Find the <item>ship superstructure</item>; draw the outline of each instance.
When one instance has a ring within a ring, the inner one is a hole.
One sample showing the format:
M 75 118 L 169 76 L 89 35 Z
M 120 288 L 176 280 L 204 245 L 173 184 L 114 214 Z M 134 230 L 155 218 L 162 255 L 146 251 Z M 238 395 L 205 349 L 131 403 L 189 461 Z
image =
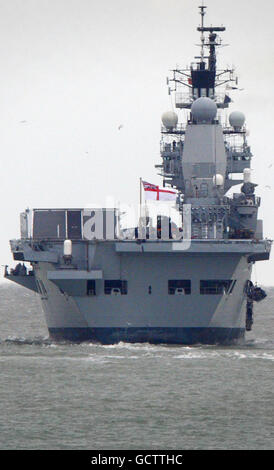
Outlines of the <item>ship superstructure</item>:
M 271 242 L 263 238 L 262 223 L 257 217 L 261 199 L 255 195 L 256 184 L 252 183 L 250 166 L 252 155 L 247 139 L 244 114 L 234 111 L 229 116 L 229 123 L 223 123 L 221 114 L 231 101 L 227 90 L 238 86 L 232 69 L 218 70 L 216 62 L 216 49 L 221 43 L 218 33 L 225 31 L 224 27 L 205 27 L 204 20 L 206 6 L 200 6 L 201 23 L 197 30 L 201 33 L 201 52 L 189 69 L 174 69 L 168 81 L 169 93 L 173 95 L 176 109 L 184 109 L 188 112 L 187 122 L 181 124 L 175 111 L 164 112 L 162 120 L 161 164 L 156 166 L 163 179 L 163 186 L 169 194 L 177 193 L 176 207 L 181 221 L 176 227 L 168 217 L 158 217 L 154 228 L 149 213 L 141 214 L 139 222 L 133 231 L 121 229 L 119 209 L 35 209 L 21 214 L 21 239 L 11 241 L 12 256 L 20 263 L 10 274 L 6 268 L 6 277 L 39 293 L 45 314 L 50 336 L 56 339 L 89 340 L 110 343 L 118 341 L 191 344 L 196 343 L 228 343 L 243 337 L 246 330 L 250 330 L 253 320 L 253 301 L 261 300 L 266 294 L 250 282 L 252 266 L 256 261 L 269 259 Z M 227 193 L 232 187 L 241 184 L 241 189 L 230 197 Z M 159 193 L 159 188 L 148 183 L 146 189 Z M 30 262 L 32 267 L 27 274 L 24 269 L 24 262 Z

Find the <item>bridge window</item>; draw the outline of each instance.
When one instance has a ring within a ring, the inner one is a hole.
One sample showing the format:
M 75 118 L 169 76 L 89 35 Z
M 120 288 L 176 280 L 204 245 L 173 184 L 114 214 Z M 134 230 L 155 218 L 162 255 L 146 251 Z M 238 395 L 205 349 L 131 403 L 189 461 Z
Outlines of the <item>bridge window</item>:
M 220 295 L 227 294 L 231 293 L 235 285 L 236 281 L 228 280 L 201 280 L 200 283 L 200 294 L 205 295 Z
M 92 296 L 96 295 L 96 281 L 94 280 L 88 280 L 87 283 L 87 294 L 88 296 Z
M 168 283 L 168 294 L 171 295 L 187 295 L 191 294 L 191 281 L 189 280 L 169 280 Z
M 104 287 L 104 293 L 107 295 L 126 295 L 127 293 L 127 281 L 123 280 L 105 280 Z
M 68 238 L 71 239 L 78 239 L 82 238 L 81 219 L 81 212 L 80 210 L 76 211 L 72 210 L 68 210 L 67 213 L 67 228 Z
M 201 97 L 206 97 L 207 95 L 207 89 L 205 88 L 201 88 Z

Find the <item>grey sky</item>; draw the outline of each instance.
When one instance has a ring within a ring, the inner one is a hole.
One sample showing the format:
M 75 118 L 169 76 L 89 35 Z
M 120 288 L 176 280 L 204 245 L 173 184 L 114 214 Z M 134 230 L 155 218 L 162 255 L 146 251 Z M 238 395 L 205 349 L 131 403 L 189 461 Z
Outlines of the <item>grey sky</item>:
M 0 264 L 12 264 L 8 240 L 19 236 L 19 213 L 27 207 L 81 207 L 92 201 L 104 205 L 106 196 L 113 196 L 118 200 L 133 203 L 139 200 L 139 176 L 148 181 L 161 183 L 153 165 L 159 161 L 160 119 L 162 113 L 171 108 L 165 82 L 168 70 L 177 64 L 187 66 L 198 51 L 199 35 L 196 30 L 199 21 L 198 10 L 199 0 L 99 0 L 0 0 L 0 44 L 1 81 L 0 94 L 1 200 Z M 264 218 L 265 235 L 274 239 L 274 213 L 273 209 L 274 179 L 273 125 L 274 39 L 273 21 L 274 3 L 269 0 L 263 2 L 263 9 L 257 0 L 208 0 L 206 22 L 212 24 L 223 23 L 228 29 L 223 35 L 223 42 L 231 46 L 220 49 L 221 66 L 235 65 L 243 91 L 234 93 L 232 109 L 245 112 L 250 133 L 249 141 L 254 155 L 252 164 L 254 181 L 260 185 L 256 192 L 263 198 L 260 217 Z M 255 264 L 258 280 L 265 284 L 273 284 L 274 260 Z M 118 127 L 122 122 L 123 128 L 118 132 Z

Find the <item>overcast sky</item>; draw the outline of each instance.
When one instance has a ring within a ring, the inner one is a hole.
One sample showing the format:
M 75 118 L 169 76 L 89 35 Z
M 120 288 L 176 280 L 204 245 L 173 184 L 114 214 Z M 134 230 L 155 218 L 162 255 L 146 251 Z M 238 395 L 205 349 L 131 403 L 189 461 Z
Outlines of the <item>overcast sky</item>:
M 9 239 L 19 237 L 19 213 L 27 207 L 83 207 L 92 202 L 104 205 L 108 195 L 122 202 L 136 203 L 139 197 L 139 177 L 161 184 L 153 165 L 160 162 L 159 150 L 161 113 L 171 108 L 166 86 L 167 71 L 177 65 L 187 66 L 198 52 L 199 34 L 196 29 L 200 21 L 197 8 L 201 0 L 0 0 L 0 60 L 1 70 L 0 103 L 1 199 L 0 264 L 13 264 L 9 248 Z M 257 0 L 207 0 L 206 24 L 224 25 L 228 28 L 222 35 L 224 44 L 230 45 L 219 50 L 220 66 L 235 65 L 239 78 L 239 87 L 245 89 L 233 93 L 231 110 L 239 110 L 245 113 L 250 134 L 249 139 L 254 156 L 252 163 L 253 181 L 258 183 L 257 195 L 263 196 L 260 217 L 264 219 L 265 237 L 274 238 L 274 213 L 273 206 L 274 184 L 273 117 L 274 91 L 274 34 L 273 23 L 274 3 L 270 0 L 264 0 L 263 5 Z M 274 260 L 256 263 L 257 280 L 266 285 L 274 285 Z

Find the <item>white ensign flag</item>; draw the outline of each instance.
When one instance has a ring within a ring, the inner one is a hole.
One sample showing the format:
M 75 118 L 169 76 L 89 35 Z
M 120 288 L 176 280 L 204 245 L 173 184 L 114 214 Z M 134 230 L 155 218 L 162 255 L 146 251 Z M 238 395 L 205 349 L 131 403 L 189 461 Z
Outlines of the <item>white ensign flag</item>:
M 145 193 L 145 196 L 146 200 L 163 201 L 175 201 L 177 197 L 177 192 L 173 190 L 162 189 L 158 186 L 144 181 L 142 181 Z

